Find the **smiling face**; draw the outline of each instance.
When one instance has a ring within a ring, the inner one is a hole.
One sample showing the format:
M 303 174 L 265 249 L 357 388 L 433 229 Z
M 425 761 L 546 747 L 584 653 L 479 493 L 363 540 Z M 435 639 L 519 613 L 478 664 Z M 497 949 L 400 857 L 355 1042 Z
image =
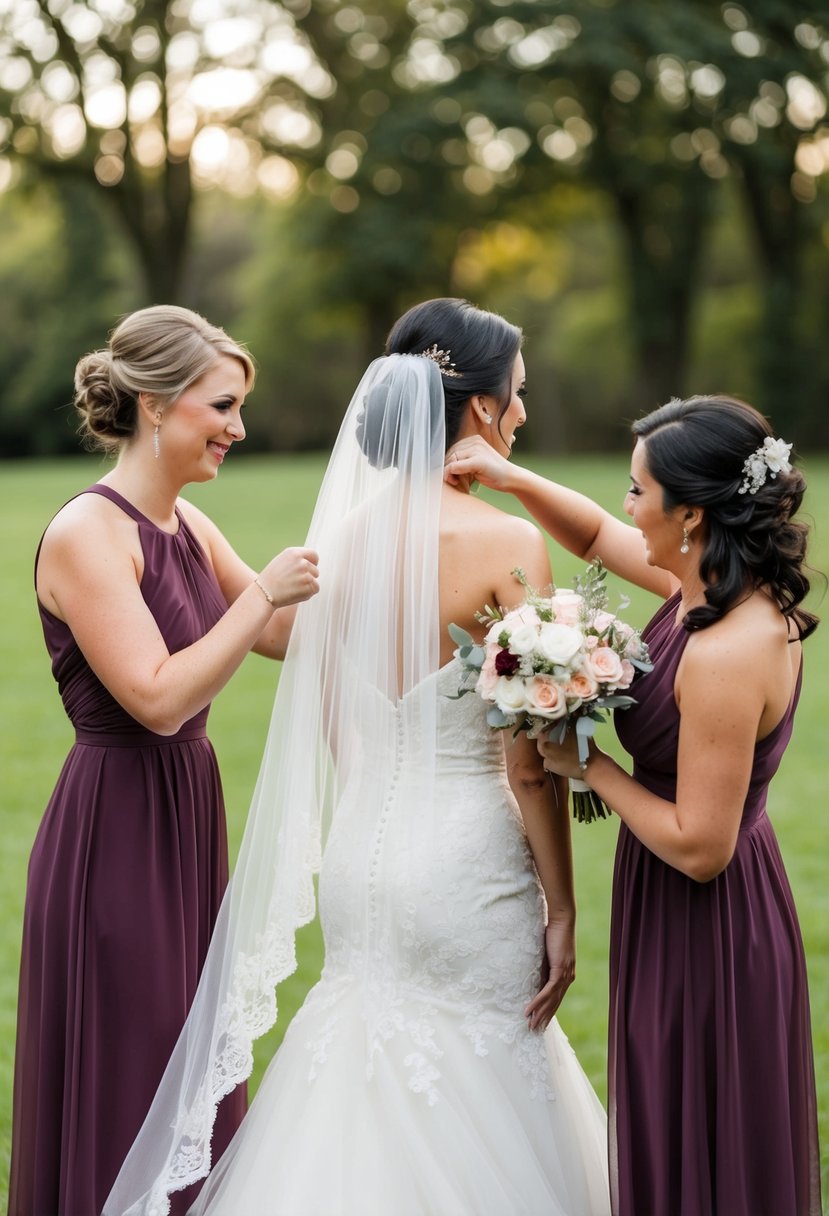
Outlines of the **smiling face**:
M 237 359 L 222 355 L 205 374 L 191 384 L 172 405 L 161 413 L 159 453 L 165 463 L 176 463 L 182 482 L 202 482 L 214 478 L 232 444 L 245 438 L 245 430 L 241 415 L 246 393 L 246 377 L 244 367 Z
M 515 431 L 526 422 L 526 411 L 523 400 L 526 395 L 526 375 L 523 357 L 519 351 L 515 359 L 511 373 L 508 404 L 501 410 L 493 398 L 492 402 L 493 408 L 491 412 L 492 422 L 485 436 L 490 444 L 502 455 L 509 456 L 515 441 Z
M 646 457 L 647 453 L 645 441 L 639 439 L 636 444 L 631 457 L 631 486 L 625 498 L 624 509 L 642 533 L 645 542 L 647 559 L 650 565 L 673 571 L 677 568 L 683 534 L 683 520 L 686 508 L 679 506 L 666 513 L 664 506 L 663 488 L 648 472 Z

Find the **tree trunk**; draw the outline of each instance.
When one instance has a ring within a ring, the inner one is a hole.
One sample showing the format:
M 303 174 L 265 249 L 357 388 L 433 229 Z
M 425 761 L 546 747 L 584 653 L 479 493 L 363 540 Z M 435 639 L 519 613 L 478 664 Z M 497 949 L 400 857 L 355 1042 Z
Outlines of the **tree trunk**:
M 808 399 L 803 392 L 791 391 L 803 376 L 803 353 L 799 330 L 802 269 L 803 227 L 802 206 L 791 196 L 790 181 L 795 164 L 778 162 L 777 171 L 770 173 L 749 156 L 742 159 L 744 195 L 764 275 L 763 316 L 757 355 L 758 371 L 757 408 L 780 418 L 781 406 L 795 422 L 808 415 Z
M 141 266 L 148 301 L 152 304 L 165 304 L 180 302 L 180 294 L 189 236 L 192 199 L 192 185 L 189 160 L 167 161 L 158 176 L 150 176 L 128 158 L 123 179 L 112 190 L 113 198 Z
M 709 208 L 710 182 L 697 179 L 692 185 L 689 172 L 680 181 L 668 183 L 672 207 L 659 206 L 659 191 L 652 189 L 647 193 L 617 192 L 614 199 L 625 240 L 635 366 L 631 405 L 637 410 L 649 410 L 684 392 L 690 345 L 690 328 L 702 245 Z

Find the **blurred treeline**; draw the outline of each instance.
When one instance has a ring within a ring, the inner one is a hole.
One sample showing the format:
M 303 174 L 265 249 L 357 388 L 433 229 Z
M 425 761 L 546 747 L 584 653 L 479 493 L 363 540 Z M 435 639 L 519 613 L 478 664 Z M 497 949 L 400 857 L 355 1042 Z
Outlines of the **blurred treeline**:
M 624 442 L 624 422 L 672 395 L 721 390 L 743 395 L 773 416 L 777 430 L 804 447 L 829 446 L 829 117 L 829 2 L 660 0 L 136 0 L 0 0 L 0 446 L 5 457 L 75 451 L 71 374 L 79 354 L 103 343 L 117 315 L 148 303 L 174 301 L 196 308 L 250 345 L 261 371 L 248 416 L 250 447 L 296 450 L 328 445 L 358 375 L 403 307 L 434 294 L 462 295 L 524 326 L 530 395 L 529 439 L 538 450 L 607 448 Z

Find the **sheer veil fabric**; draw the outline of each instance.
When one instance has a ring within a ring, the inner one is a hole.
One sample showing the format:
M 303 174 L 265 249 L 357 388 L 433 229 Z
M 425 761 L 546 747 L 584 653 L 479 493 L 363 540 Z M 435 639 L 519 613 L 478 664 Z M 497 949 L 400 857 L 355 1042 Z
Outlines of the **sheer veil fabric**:
M 321 593 L 299 609 L 274 705 L 268 737 L 236 870 L 223 904 L 194 1003 L 151 1108 L 104 1207 L 104 1216 L 166 1216 L 170 1194 L 206 1177 L 211 1168 L 211 1136 L 218 1102 L 251 1074 L 253 1042 L 277 1020 L 275 986 L 296 968 L 295 933 L 315 914 L 314 875 L 318 870 L 326 831 L 351 783 L 394 751 L 395 716 L 388 713 L 389 703 L 404 708 L 410 738 L 416 739 L 420 814 L 404 829 L 421 848 L 436 831 L 434 799 L 429 797 L 435 770 L 439 655 L 438 592 L 438 538 L 444 452 L 444 400 L 440 374 L 434 362 L 421 356 L 393 355 L 372 362 L 352 398 L 326 471 L 306 544 L 320 552 Z M 367 883 L 361 921 L 368 949 L 387 932 L 389 890 Z M 366 825 L 383 823 L 376 806 L 366 806 Z M 373 867 L 371 848 L 365 862 L 367 876 Z

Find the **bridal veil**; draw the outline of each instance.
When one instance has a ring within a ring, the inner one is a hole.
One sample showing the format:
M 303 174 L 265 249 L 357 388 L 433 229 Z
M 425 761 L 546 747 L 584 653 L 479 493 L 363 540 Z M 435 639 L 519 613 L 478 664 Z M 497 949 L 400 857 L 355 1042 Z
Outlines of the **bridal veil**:
M 363 377 L 346 412 L 320 491 L 306 543 L 320 554 L 320 594 L 299 608 L 274 705 L 268 737 L 236 869 L 225 896 L 194 1002 L 149 1113 L 105 1205 L 104 1216 L 166 1216 L 170 1194 L 206 1177 L 211 1167 L 211 1138 L 218 1102 L 252 1072 L 254 1042 L 277 1020 L 276 985 L 296 968 L 295 933 L 315 915 L 314 873 L 318 872 L 326 831 L 349 784 L 394 749 L 392 705 L 406 700 L 406 722 L 414 724 L 420 789 L 428 791 L 435 765 L 439 654 L 438 601 L 438 537 L 444 451 L 444 399 L 439 366 L 426 356 L 393 355 L 374 360 Z M 382 935 L 389 921 L 386 902 L 395 894 L 380 887 L 366 916 L 367 931 Z M 436 829 L 434 800 L 425 796 L 419 820 L 406 828 L 420 840 Z M 366 808 L 367 824 L 377 821 L 376 808 Z

